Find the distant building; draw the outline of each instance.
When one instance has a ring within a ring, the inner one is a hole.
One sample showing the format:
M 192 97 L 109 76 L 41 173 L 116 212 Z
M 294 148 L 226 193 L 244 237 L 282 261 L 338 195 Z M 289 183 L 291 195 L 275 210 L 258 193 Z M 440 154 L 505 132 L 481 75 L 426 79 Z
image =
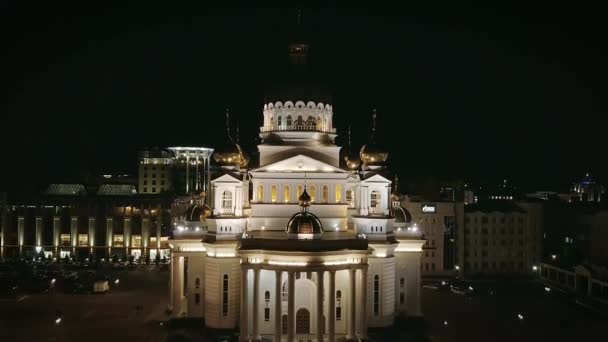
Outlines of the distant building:
M 464 225 L 460 226 L 457 236 L 458 254 L 458 264 L 462 273 L 471 275 L 514 274 L 530 274 L 532 267 L 540 262 L 541 256 L 542 228 L 542 203 L 504 200 L 489 200 L 466 206 L 464 210 Z
M 422 232 L 426 242 L 423 246 L 423 250 L 421 260 L 421 266 L 422 275 L 438 275 L 453 270 L 455 257 L 455 241 L 456 227 L 464 225 L 464 203 L 461 201 L 456 202 L 438 201 L 428 201 L 415 197 L 406 196 L 406 200 L 400 204 L 407 210 L 411 218 L 412 225 L 416 225 Z
M 64 258 L 65 256 L 83 258 L 93 255 L 100 258 L 109 258 L 115 255 L 123 260 L 131 256 L 136 258 L 148 256 L 154 259 L 158 253 L 160 257 L 167 255 L 168 249 L 168 235 L 170 223 L 170 200 L 159 196 L 138 196 L 133 185 L 100 185 L 97 192 L 87 193 L 83 184 L 53 184 L 41 195 L 10 195 L 0 198 L 0 257 L 32 257 Z
M 138 153 L 139 164 L 138 169 L 138 192 L 145 195 L 150 194 L 157 194 L 165 192 L 171 192 L 180 195 L 186 195 L 192 192 L 208 191 L 210 163 L 210 159 L 213 149 L 204 147 L 170 147 L 166 149 L 154 149 L 142 151 Z
M 598 183 L 588 173 L 579 181 L 573 183 L 571 199 L 573 197 L 580 201 L 587 202 L 600 202 L 602 197 L 605 193 L 605 189 L 604 186 Z

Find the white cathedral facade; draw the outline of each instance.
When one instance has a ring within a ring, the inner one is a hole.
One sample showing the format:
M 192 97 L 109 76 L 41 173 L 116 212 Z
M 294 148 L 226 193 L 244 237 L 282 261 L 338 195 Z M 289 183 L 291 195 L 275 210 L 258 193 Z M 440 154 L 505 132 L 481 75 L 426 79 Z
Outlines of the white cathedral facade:
M 194 202 L 180 218 L 170 243 L 171 248 L 170 307 L 173 317 L 198 317 L 209 328 L 239 330 L 241 341 L 260 340 L 287 341 L 304 340 L 329 341 L 366 339 L 368 328 L 391 326 L 398 315 L 420 316 L 420 261 L 423 238 L 416 228 L 406 227 L 398 201 L 391 191 L 391 182 L 383 173 L 387 154 L 375 145 L 373 133 L 370 142 L 361 149 L 358 158 L 347 155 L 345 168 L 340 167 L 340 147 L 336 145 L 332 104 L 316 101 L 315 97 L 297 93 L 282 100 L 266 101 L 263 113 L 263 125 L 260 129 L 259 167 L 247 169 L 248 162 L 239 145 L 233 142 L 228 131 L 226 145 L 215 151 L 214 158 L 224 171 L 211 182 L 207 205 Z

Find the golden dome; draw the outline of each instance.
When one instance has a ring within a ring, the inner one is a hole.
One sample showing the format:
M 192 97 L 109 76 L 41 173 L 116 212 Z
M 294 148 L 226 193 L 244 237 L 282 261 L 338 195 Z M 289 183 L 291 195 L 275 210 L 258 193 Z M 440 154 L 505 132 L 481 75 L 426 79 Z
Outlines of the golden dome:
M 385 163 L 388 156 L 388 152 L 383 149 L 375 142 L 376 120 L 376 111 L 374 108 L 373 117 L 373 121 L 372 134 L 368 143 L 361 148 L 359 155 L 360 158 L 363 163 L 369 165 L 380 165 Z
M 215 160 L 220 166 L 239 167 L 246 167 L 249 161 L 239 144 L 234 142 L 230 134 L 229 123 L 229 113 L 227 109 L 226 114 L 226 131 L 227 129 L 226 139 L 222 146 L 221 146 L 215 150 L 213 155 Z

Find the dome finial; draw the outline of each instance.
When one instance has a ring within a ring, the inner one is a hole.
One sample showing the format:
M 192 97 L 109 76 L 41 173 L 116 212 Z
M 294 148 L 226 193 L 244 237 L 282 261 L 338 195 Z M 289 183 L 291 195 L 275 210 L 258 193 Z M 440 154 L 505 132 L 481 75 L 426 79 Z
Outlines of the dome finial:
M 239 141 L 239 136 L 240 138 L 239 130 L 240 124 L 239 126 L 239 122 L 237 119 L 236 132 L 236 141 L 238 145 Z
M 227 134 L 228 138 L 232 141 L 231 134 L 230 135 L 229 120 L 229 108 L 230 107 L 226 106 L 226 126 Z
M 373 115 L 372 117 L 373 121 L 372 132 L 372 136 L 375 133 L 376 129 L 376 122 L 377 114 L 375 106 L 373 109 Z
M 398 173 L 397 175 L 396 173 L 395 178 L 395 182 L 394 193 L 398 195 L 399 193 L 398 189 L 399 183 Z
M 352 145 L 351 144 L 351 125 L 349 125 L 348 128 L 348 143 L 349 151 Z
M 301 14 L 302 10 L 300 9 L 298 9 L 298 13 L 297 22 L 298 26 L 301 25 Z

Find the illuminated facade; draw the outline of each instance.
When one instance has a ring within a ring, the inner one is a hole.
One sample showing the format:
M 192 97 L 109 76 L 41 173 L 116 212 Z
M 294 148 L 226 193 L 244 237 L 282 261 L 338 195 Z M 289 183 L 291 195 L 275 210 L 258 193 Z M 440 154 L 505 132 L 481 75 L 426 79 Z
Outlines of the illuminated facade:
M 333 107 L 326 97 L 300 88 L 292 94 L 268 94 L 263 110 L 263 125 L 260 129 L 260 165 L 249 169 L 248 160 L 239 145 L 232 140 L 228 128 L 226 144 L 215 151 L 214 158 L 223 171 L 210 182 L 208 206 L 194 200 L 191 206 L 175 218 L 171 262 L 170 309 L 174 317 L 200 317 L 208 328 L 240 330 L 241 341 L 268 339 L 277 341 L 354 339 L 367 337 L 367 328 L 391 326 L 398 315 L 420 316 L 420 260 L 423 243 L 419 230 L 406 229 L 404 221 L 399 229 L 395 229 L 391 198 L 391 181 L 384 176 L 384 166 L 388 154 L 375 144 L 374 135 L 359 153 L 362 165 L 351 156 L 345 169 L 340 167 L 339 148 L 334 142 Z M 305 54 L 308 49 L 291 47 L 292 61 L 306 61 L 293 54 Z

